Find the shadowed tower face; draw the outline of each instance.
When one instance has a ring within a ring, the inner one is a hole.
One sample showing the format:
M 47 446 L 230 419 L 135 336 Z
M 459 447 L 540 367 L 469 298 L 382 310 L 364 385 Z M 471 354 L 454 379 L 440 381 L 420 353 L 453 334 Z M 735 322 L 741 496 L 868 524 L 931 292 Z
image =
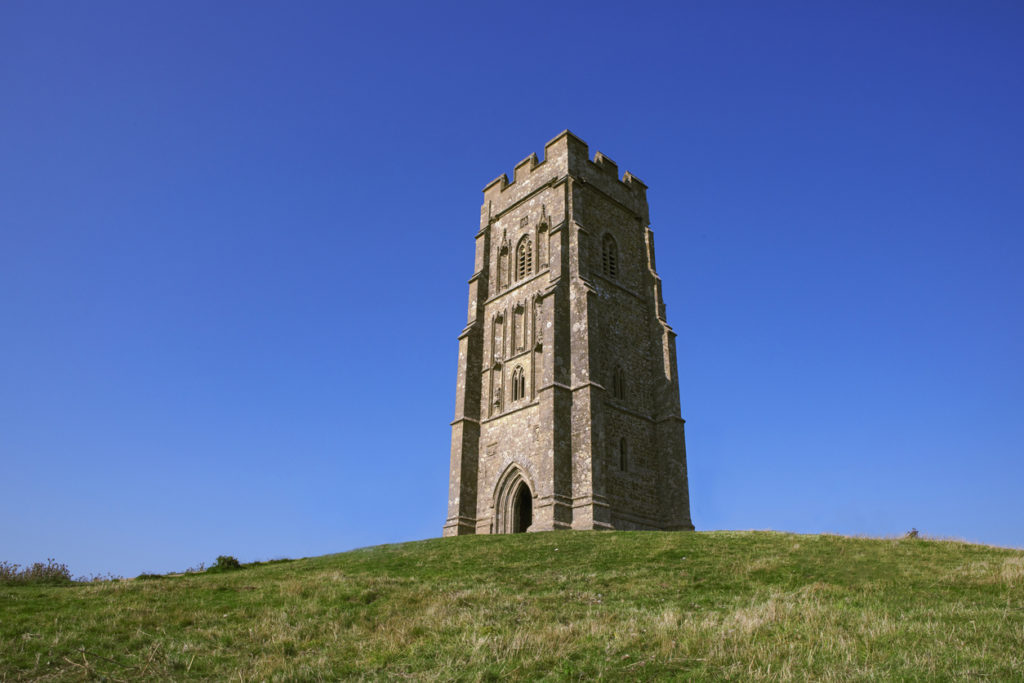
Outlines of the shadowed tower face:
M 512 183 L 503 175 L 485 187 L 469 294 L 468 324 L 460 335 L 455 419 L 452 423 L 450 486 L 445 536 L 476 533 L 510 533 L 558 529 L 694 529 L 690 521 L 683 420 L 680 409 L 674 333 L 667 323 L 655 262 L 645 185 L 628 172 L 620 179 L 616 164 L 597 151 L 591 159 L 586 144 L 567 130 L 545 145 L 543 162 L 532 154 L 516 166 Z

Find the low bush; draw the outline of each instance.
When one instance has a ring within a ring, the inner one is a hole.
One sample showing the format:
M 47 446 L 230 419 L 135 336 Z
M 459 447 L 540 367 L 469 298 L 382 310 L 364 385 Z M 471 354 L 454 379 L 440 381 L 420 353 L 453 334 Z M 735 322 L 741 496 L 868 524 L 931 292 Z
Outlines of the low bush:
M 24 567 L 20 565 L 7 562 L 0 562 L 0 584 L 29 584 L 52 585 L 64 585 L 72 583 L 71 573 L 65 564 L 59 563 L 54 558 L 48 558 L 46 563 L 38 562 Z
M 227 556 L 223 555 L 217 557 L 215 563 L 205 571 L 209 573 L 214 573 L 227 571 L 238 570 L 242 568 L 242 566 L 238 559 L 232 556 Z

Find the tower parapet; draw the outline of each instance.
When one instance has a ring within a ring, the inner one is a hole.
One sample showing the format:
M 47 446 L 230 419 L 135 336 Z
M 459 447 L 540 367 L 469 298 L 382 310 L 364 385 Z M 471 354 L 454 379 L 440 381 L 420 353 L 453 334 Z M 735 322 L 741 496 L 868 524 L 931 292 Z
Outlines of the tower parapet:
M 545 144 L 543 161 L 534 153 L 515 165 L 511 183 L 507 174 L 502 174 L 483 187 L 484 199 L 481 215 L 486 219 L 496 218 L 513 205 L 546 184 L 554 182 L 566 176 L 572 176 L 584 182 L 593 183 L 596 187 L 646 220 L 648 215 L 646 195 L 647 186 L 627 170 L 620 178 L 618 165 L 598 150 L 590 158 L 588 144 L 567 129 Z

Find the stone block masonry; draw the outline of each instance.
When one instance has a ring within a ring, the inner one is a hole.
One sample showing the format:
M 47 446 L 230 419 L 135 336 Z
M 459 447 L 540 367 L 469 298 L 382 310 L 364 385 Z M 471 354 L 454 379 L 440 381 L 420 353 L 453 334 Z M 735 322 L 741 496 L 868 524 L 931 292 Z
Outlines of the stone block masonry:
M 532 154 L 515 166 L 512 182 L 503 174 L 485 187 L 469 293 L 468 324 L 460 334 L 455 414 L 452 426 L 448 518 L 443 528 L 444 536 L 567 529 L 638 529 L 693 530 L 689 509 L 684 426 L 680 408 L 675 334 L 666 321 L 644 183 L 627 171 L 620 179 L 617 164 L 597 151 L 591 159 L 586 143 L 566 130 L 545 145 L 543 161 Z

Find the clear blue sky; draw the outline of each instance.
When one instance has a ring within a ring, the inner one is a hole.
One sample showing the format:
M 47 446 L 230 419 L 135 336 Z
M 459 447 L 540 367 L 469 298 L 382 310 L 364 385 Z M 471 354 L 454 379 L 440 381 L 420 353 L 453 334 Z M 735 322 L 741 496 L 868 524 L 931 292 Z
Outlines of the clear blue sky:
M 31 2 L 0 4 L 0 559 L 23 563 L 55 556 L 77 573 L 171 571 L 231 553 L 244 561 L 323 554 L 365 545 L 438 536 L 445 517 L 458 333 L 463 327 L 482 187 L 567 127 L 647 183 L 669 321 L 677 331 L 694 523 L 701 529 L 754 528 L 875 535 L 923 533 L 1024 547 L 1024 67 L 1024 5 L 1018 2 L 341 3 L 337 2 Z

